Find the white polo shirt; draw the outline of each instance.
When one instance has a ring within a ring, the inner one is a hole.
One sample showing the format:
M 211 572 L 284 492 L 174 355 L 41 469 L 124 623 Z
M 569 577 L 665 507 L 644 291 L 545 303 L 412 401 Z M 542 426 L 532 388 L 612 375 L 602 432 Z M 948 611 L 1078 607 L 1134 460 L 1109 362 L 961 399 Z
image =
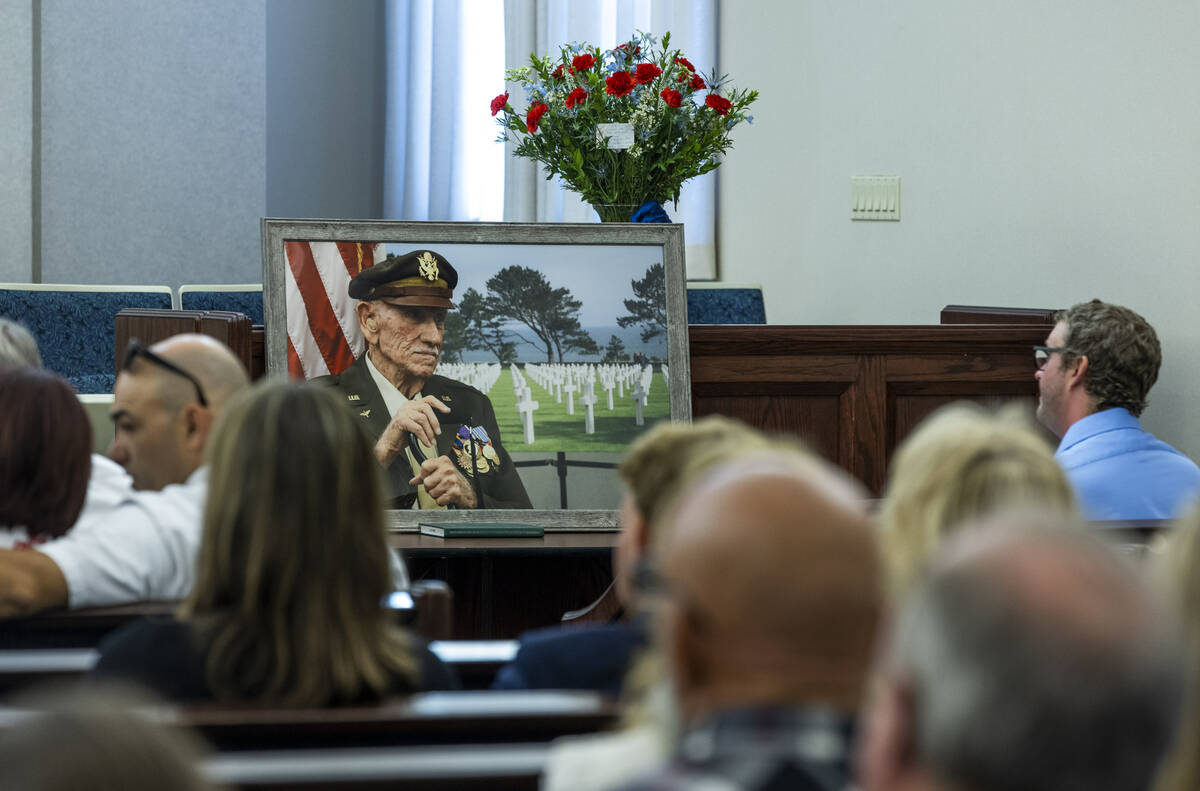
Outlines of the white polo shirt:
M 92 469 L 109 480 L 93 494 L 91 483 L 82 516 L 65 536 L 35 547 L 56 562 L 68 584 L 68 605 L 72 608 L 121 604 L 139 601 L 182 600 L 192 589 L 207 488 L 207 467 L 198 468 L 184 483 L 168 485 L 160 491 L 138 491 L 122 488 L 120 479 L 108 475 L 107 464 Z

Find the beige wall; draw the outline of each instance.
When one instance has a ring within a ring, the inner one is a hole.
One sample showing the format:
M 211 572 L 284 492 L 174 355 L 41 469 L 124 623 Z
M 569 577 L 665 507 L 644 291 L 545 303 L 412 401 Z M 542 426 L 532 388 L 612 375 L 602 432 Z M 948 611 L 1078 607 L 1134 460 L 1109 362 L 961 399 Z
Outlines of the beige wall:
M 735 148 L 720 171 L 718 242 L 721 279 L 763 283 L 770 323 L 934 323 L 947 302 L 1058 308 L 1093 296 L 1134 307 L 1156 325 L 1164 346 L 1165 365 L 1145 416 L 1147 426 L 1191 455 L 1200 458 L 1200 325 L 1192 308 L 1200 294 L 1200 85 L 1200 5 L 1192 0 L 1150 0 L 1145 3 L 1081 0 L 986 2 L 979 0 L 912 0 L 902 3 L 796 0 L 724 3 L 719 62 L 739 85 L 760 89 L 754 124 L 737 129 Z M 849 178 L 870 173 L 902 176 L 902 220 L 898 223 L 849 221 Z

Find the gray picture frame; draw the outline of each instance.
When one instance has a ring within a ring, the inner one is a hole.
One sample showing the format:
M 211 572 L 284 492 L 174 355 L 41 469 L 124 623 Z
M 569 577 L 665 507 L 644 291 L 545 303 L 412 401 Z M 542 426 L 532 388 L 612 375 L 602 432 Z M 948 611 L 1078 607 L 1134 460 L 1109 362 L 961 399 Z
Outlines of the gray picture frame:
M 691 384 L 688 343 L 683 224 L 595 223 L 591 224 L 533 223 L 420 222 L 404 221 L 265 218 L 261 220 L 264 307 L 266 331 L 266 370 L 270 376 L 287 376 L 286 273 L 285 243 L 291 241 L 326 242 L 373 242 L 391 244 L 469 244 L 529 246 L 655 246 L 661 248 L 666 290 L 668 384 L 671 421 L 691 422 Z M 615 511 L 540 510 L 389 511 L 389 524 L 394 531 L 416 531 L 418 522 L 463 523 L 500 521 L 536 524 L 547 530 L 612 530 L 617 526 Z

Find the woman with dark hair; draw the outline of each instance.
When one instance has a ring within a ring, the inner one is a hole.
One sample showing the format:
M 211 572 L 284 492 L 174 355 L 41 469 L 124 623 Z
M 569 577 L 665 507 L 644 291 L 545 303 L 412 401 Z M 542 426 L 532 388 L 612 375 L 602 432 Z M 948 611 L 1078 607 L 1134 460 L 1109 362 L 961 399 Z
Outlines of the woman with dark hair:
M 15 367 L 0 370 L 0 547 L 18 547 L 61 536 L 74 524 L 83 506 L 91 468 L 92 430 L 84 408 L 70 385 L 58 375 L 40 368 Z
M 425 645 L 396 626 L 383 601 L 392 588 L 384 526 L 382 484 L 371 444 L 332 390 L 284 382 L 265 382 L 234 398 L 220 419 L 208 447 L 209 489 L 194 589 L 174 619 L 142 622 L 123 629 L 103 644 L 95 675 L 125 677 L 175 700 L 212 699 L 305 707 L 361 702 L 394 693 L 455 686 L 453 677 Z

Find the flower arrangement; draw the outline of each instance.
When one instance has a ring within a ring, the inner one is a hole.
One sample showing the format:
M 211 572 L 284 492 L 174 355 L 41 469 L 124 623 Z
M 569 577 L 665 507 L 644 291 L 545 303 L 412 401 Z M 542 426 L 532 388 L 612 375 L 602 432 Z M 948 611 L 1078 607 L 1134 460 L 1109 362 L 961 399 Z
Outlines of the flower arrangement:
M 757 98 L 757 91 L 729 89 L 725 76 L 702 75 L 681 52 L 670 48 L 670 33 L 664 33 L 660 45 L 654 36 L 642 33 L 606 52 L 585 44 L 562 46 L 559 58 L 531 56 L 531 65 L 506 71 L 506 79 L 524 86 L 529 104 L 523 116 L 514 110 L 506 92 L 491 101 L 491 111 L 504 129 L 499 139 L 516 143 L 515 154 L 543 163 L 549 178 L 556 175 L 597 209 L 602 220 L 628 221 L 635 208 L 647 201 L 676 202 L 683 182 L 715 169 L 732 143 L 729 132 L 742 121 L 752 121 L 746 110 Z M 633 138 L 628 140 L 629 127 L 613 128 L 611 124 L 630 124 Z

